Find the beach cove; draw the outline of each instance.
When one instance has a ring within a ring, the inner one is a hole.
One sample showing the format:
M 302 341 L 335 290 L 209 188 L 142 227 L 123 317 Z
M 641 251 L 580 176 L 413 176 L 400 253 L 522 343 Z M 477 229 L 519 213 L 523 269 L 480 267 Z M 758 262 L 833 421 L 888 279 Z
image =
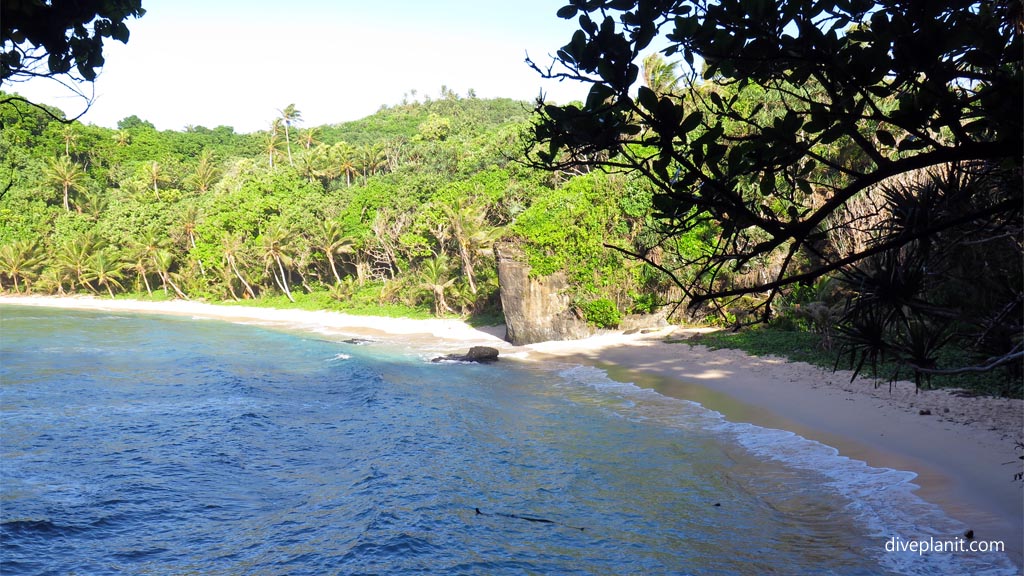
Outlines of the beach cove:
M 920 497 L 938 506 L 973 532 L 975 540 L 1004 540 L 1009 554 L 1020 565 L 1022 509 L 1021 482 L 1013 482 L 1013 473 L 1018 470 L 1014 442 L 1020 439 L 1024 406 L 1020 400 L 959 397 L 948 391 L 924 391 L 915 394 L 911 383 L 898 383 L 890 396 L 889 387 L 860 379 L 851 383 L 848 373 L 834 373 L 773 358 L 755 358 L 736 351 L 708 349 L 678 341 L 689 334 L 674 328 L 646 334 L 626 335 L 612 332 L 581 341 L 543 343 L 515 348 L 503 342 L 501 328 L 478 330 L 456 320 L 414 320 L 352 316 L 337 313 L 220 306 L 181 301 L 155 303 L 86 298 L 2 297 L 0 304 L 208 318 L 294 331 L 396 340 L 426 357 L 460 351 L 475 344 L 497 347 L 504 358 L 516 362 L 567 367 L 580 366 L 604 369 L 612 380 L 653 390 L 667 397 L 693 401 L 722 414 L 728 423 L 750 424 L 799 436 L 856 463 L 913 472 Z M 770 440 L 748 448 L 759 457 L 772 451 Z M 918 534 L 895 535 L 910 540 Z

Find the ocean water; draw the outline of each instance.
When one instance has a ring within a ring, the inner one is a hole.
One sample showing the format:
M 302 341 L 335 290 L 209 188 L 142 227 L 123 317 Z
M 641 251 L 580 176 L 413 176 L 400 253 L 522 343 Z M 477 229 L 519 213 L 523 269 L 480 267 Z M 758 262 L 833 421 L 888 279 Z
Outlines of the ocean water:
M 1018 574 L 1003 554 L 885 552 L 888 538 L 944 538 L 958 535 L 964 527 L 913 494 L 913 473 L 869 467 L 790 433 L 730 422 L 701 406 L 608 378 L 602 371 L 586 366 L 525 364 L 506 360 L 490 366 L 427 362 L 430 353 L 401 342 L 350 342 L 344 334 L 306 334 L 212 321 L 2 306 L 0 312 L 0 570 L 1 574 L 553 574 L 838 574 Z

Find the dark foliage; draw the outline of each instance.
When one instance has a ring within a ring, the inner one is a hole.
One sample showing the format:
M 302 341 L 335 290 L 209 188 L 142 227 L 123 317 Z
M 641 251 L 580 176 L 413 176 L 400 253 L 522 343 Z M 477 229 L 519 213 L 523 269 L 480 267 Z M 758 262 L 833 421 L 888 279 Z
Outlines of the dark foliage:
M 767 0 L 574 0 L 558 12 L 564 18 L 576 18 L 580 27 L 548 67 L 534 66 L 544 77 L 589 83 L 591 92 L 583 105 L 554 106 L 538 102 L 531 159 L 552 170 L 622 170 L 643 175 L 655 188 L 654 204 L 662 226 L 657 263 L 651 260 L 652 248 L 617 247 L 651 263 L 675 280 L 690 305 L 742 303 L 767 320 L 781 291 L 841 272 L 854 291 L 842 329 L 858 367 L 890 354 L 911 365 L 918 378 L 935 369 L 935 351 L 948 339 L 966 337 L 973 325 L 980 344 L 1001 341 L 1002 356 L 1018 352 L 1019 330 L 1007 339 L 1006 307 L 1018 300 L 1021 284 L 1016 272 L 977 255 L 981 248 L 1000 245 L 1001 255 L 1019 264 L 1021 257 L 1020 231 L 1015 225 L 1022 203 L 1020 172 L 1024 148 L 1021 13 L 1019 3 L 948 0 L 938 2 Z M 850 251 L 830 246 L 834 234 L 853 233 L 861 223 L 847 216 L 847 204 L 884 185 L 887 198 L 885 230 Z M 664 93 L 640 85 L 638 61 L 653 46 L 686 64 L 680 90 Z M 978 297 L 976 305 L 956 305 L 943 295 L 942 267 L 971 279 L 972 287 L 993 288 L 1000 297 Z M 941 183 L 901 188 L 892 184 L 898 177 L 947 168 L 960 179 L 982 170 L 978 184 L 956 191 Z M 697 253 L 679 251 L 674 239 L 711 226 L 720 236 L 713 250 Z

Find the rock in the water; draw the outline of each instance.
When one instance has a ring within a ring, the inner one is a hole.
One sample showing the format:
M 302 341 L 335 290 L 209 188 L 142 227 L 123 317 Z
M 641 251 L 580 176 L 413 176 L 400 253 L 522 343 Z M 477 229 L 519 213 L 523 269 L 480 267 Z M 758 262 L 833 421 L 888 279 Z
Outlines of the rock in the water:
M 451 361 L 473 362 L 484 363 L 493 362 L 498 360 L 499 352 L 497 349 L 485 346 L 472 346 L 466 354 L 452 354 L 432 359 L 432 362 Z

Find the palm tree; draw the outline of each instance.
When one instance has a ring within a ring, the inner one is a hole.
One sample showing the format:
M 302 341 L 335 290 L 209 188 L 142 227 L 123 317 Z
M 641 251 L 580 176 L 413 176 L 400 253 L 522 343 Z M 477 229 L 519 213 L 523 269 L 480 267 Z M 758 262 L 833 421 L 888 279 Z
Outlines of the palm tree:
M 15 291 L 20 293 L 19 277 L 25 284 L 27 289 L 27 283 L 38 276 L 38 271 L 43 262 L 43 256 L 37 240 L 16 240 L 0 247 L 0 276 L 7 276 L 12 280 Z
M 66 238 L 56 251 L 56 260 L 61 276 L 69 280 L 72 291 L 80 285 L 94 290 L 86 279 L 90 258 L 97 252 L 104 248 L 104 242 L 92 232 Z
M 379 145 L 374 144 L 362 147 L 359 152 L 359 161 L 365 184 L 368 176 L 374 174 L 379 171 L 384 164 L 385 160 L 383 151 Z
M 212 153 L 208 150 L 204 150 L 200 156 L 197 164 L 192 174 L 190 175 L 189 180 L 196 188 L 199 192 L 204 193 L 208 191 L 216 181 L 219 175 L 219 171 Z
M 153 190 L 157 198 L 159 199 L 159 194 L 158 183 L 167 181 L 165 172 L 160 164 L 156 161 L 144 163 L 143 169 L 148 181 L 152 183 Z
M 306 150 L 312 149 L 315 145 L 320 143 L 317 138 L 321 130 L 319 127 L 314 127 L 302 131 L 299 138 L 299 141 Z
M 196 204 L 189 204 L 186 207 L 180 219 L 180 234 L 178 238 L 183 238 L 185 246 L 183 247 L 185 251 L 196 250 L 196 231 L 200 223 L 202 212 Z M 201 258 L 196 258 L 201 274 L 205 277 L 205 269 Z
M 88 259 L 83 280 L 90 282 L 95 282 L 100 286 L 106 288 L 111 298 L 114 299 L 113 285 L 123 290 L 120 280 L 123 263 L 119 255 L 109 249 L 104 249 L 95 253 Z
M 155 257 L 157 251 L 163 248 L 166 243 L 151 229 L 145 233 L 142 238 L 134 241 L 129 255 L 132 269 L 136 272 L 138 279 L 142 281 L 147 291 L 147 294 L 152 295 L 152 290 L 148 280 L 148 275 L 150 272 L 150 267 L 154 265 Z M 135 285 L 138 286 L 138 280 Z
M 356 149 L 346 142 L 340 142 L 332 147 L 332 152 L 340 174 L 344 174 L 346 179 L 346 185 L 351 187 L 352 181 L 352 177 L 358 174 L 358 169 L 356 161 Z
M 65 156 L 70 157 L 70 150 L 77 141 L 78 137 L 74 124 L 67 124 L 62 127 L 61 134 L 61 139 L 63 140 L 65 147 Z
M 131 141 L 131 133 L 125 129 L 120 129 L 112 136 L 117 146 L 122 147 L 127 146 Z
M 91 216 L 93 220 L 98 220 L 101 215 L 107 208 L 109 204 L 109 198 L 104 192 L 86 192 L 81 195 L 80 200 L 76 202 L 76 208 L 79 213 L 83 212 Z
M 82 185 L 85 177 L 85 173 L 81 166 L 74 162 L 67 156 L 54 160 L 49 160 L 47 169 L 45 171 L 45 176 L 49 182 L 60 186 L 63 192 L 63 205 L 66 211 L 70 212 L 69 196 L 70 190 L 77 189 Z
M 301 122 L 301 112 L 296 109 L 294 104 L 290 104 L 282 110 L 279 110 L 281 118 L 284 122 L 285 129 L 286 143 L 289 162 L 290 166 L 294 166 L 290 145 L 290 128 L 293 123 L 296 124 Z
M 305 149 L 297 155 L 299 164 L 298 173 L 307 179 L 311 183 L 319 181 L 325 182 L 333 178 L 334 168 L 328 155 L 327 146 L 321 145 L 311 149 Z
M 270 223 L 261 236 L 264 258 L 267 271 L 271 272 L 276 284 L 285 294 L 291 302 L 295 301 L 289 288 L 286 269 L 286 265 L 290 266 L 292 260 L 287 251 L 288 245 L 292 238 L 292 231 L 287 228 L 276 223 Z M 272 269 L 276 266 L 277 270 Z
M 643 59 L 643 84 L 659 96 L 677 94 L 679 87 L 679 76 L 677 72 L 677 62 L 667 62 L 660 52 L 654 52 Z
M 280 147 L 280 132 L 279 134 L 280 119 L 275 119 L 272 123 L 271 129 L 263 137 L 263 151 L 268 154 L 269 165 L 272 170 L 274 167 L 274 159 L 281 154 Z
M 430 290 L 434 300 L 434 312 L 437 317 L 442 317 L 445 312 L 454 312 L 446 302 L 445 293 L 455 282 L 454 278 L 448 279 L 449 272 L 447 258 L 442 254 L 432 259 L 424 261 L 421 266 L 419 272 L 420 287 Z
M 239 301 L 240 299 L 234 288 L 233 281 L 235 277 L 231 269 L 224 263 L 210 265 L 213 271 L 220 276 L 221 284 L 226 287 L 233 301 Z
M 136 252 L 132 251 L 130 254 L 128 267 L 136 273 L 136 280 L 134 285 L 136 292 L 140 287 L 140 281 L 144 283 L 148 295 L 152 296 L 152 290 L 147 278 L 149 259 Z
M 152 261 L 156 270 L 162 281 L 165 292 L 167 291 L 167 286 L 171 287 L 179 297 L 188 300 L 188 297 L 173 280 L 170 270 L 173 266 L 174 262 L 173 254 L 168 249 L 156 249 L 152 256 Z
M 463 200 L 453 206 L 444 206 L 452 236 L 457 246 L 461 261 L 463 271 L 472 294 L 477 294 L 477 289 L 474 279 L 474 261 L 477 255 L 489 251 L 500 232 L 500 228 L 488 227 L 485 211 L 468 203 Z
M 324 220 L 320 222 L 312 235 L 311 240 L 313 247 L 323 252 L 327 258 L 335 280 L 340 284 L 342 280 L 337 270 L 335 258 L 335 254 L 351 253 L 353 249 L 351 240 L 345 237 L 344 231 L 337 221 Z
M 244 256 L 244 242 L 242 236 L 235 234 L 225 234 L 222 238 L 222 252 L 224 256 L 224 260 L 230 269 L 243 285 L 251 298 L 255 299 L 255 293 L 251 285 L 242 274 L 239 268 L 240 261 Z

